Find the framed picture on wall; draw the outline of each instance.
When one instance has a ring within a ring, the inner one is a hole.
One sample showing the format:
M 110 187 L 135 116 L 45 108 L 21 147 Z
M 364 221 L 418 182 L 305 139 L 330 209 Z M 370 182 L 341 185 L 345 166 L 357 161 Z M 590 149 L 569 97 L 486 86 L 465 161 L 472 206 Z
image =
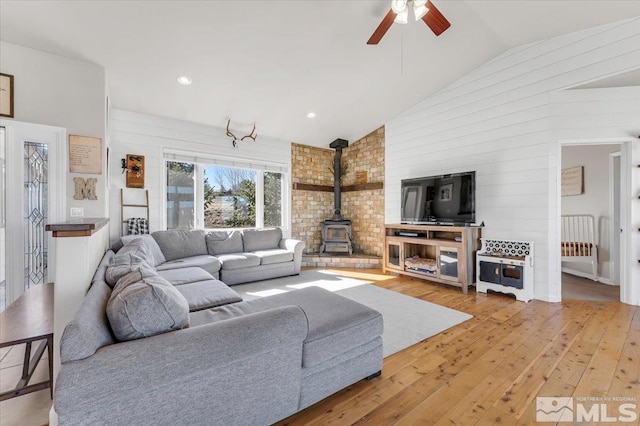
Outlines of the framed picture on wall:
M 452 199 L 453 183 L 449 183 L 451 184 L 441 185 L 438 190 L 439 195 L 438 200 L 441 201 L 451 201 Z
M 74 173 L 102 174 L 102 142 L 101 138 L 75 135 L 69 135 L 69 172 Z
M 9 117 L 14 118 L 14 76 L 0 73 L 0 116 Z
M 562 169 L 561 174 L 561 196 L 579 195 L 583 194 L 584 190 L 583 178 L 584 174 L 584 170 L 583 166 L 580 166 L 571 168 Z

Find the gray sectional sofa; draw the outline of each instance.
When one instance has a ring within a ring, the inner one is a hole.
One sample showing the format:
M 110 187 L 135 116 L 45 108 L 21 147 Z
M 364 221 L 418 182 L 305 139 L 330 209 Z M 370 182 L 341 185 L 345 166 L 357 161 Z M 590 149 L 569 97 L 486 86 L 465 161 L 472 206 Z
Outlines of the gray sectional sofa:
M 56 382 L 54 406 L 61 424 L 138 424 L 267 425 L 287 417 L 362 379 L 377 376 L 382 366 L 382 317 L 377 311 L 320 288 L 312 287 L 245 302 L 229 285 L 299 273 L 303 243 L 283 238 L 280 229 L 236 231 L 160 231 L 149 236 L 124 238 L 105 254 L 79 311 L 66 328 L 61 339 L 61 369 Z

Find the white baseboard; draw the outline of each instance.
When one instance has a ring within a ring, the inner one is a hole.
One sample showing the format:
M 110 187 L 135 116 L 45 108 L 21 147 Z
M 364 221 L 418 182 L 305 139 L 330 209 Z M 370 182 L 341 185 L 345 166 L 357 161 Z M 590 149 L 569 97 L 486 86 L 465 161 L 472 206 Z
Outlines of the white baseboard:
M 534 292 L 533 298 L 534 300 L 538 300 L 550 303 L 557 303 L 562 301 L 560 296 L 551 295 L 547 294 L 539 294 Z
M 58 417 L 54 407 L 52 404 L 52 406 L 49 413 L 49 426 L 58 426 L 59 422 L 58 421 Z
M 566 273 L 580 277 L 585 278 L 604 284 L 610 285 L 617 286 L 617 284 L 613 283 L 609 278 L 599 277 L 594 278 L 592 274 L 587 273 L 566 267 L 562 267 L 561 270 L 562 272 Z

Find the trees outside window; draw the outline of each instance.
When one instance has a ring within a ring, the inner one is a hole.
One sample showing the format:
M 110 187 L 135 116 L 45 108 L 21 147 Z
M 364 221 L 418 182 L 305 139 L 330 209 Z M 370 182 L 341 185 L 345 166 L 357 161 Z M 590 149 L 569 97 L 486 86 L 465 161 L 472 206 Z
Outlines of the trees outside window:
M 248 169 L 204 165 L 204 174 L 205 201 L 204 206 L 204 228 L 243 228 L 256 226 L 256 172 Z
M 285 181 L 282 173 L 224 166 L 167 161 L 167 229 L 200 227 L 209 228 L 245 228 L 283 226 L 283 186 Z

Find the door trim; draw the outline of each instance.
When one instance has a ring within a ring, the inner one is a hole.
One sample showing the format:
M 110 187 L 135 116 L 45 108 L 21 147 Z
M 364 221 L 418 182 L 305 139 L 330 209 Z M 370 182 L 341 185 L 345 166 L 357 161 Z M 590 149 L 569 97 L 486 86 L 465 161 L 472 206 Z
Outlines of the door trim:
M 616 285 L 615 279 L 617 276 L 618 286 L 620 283 L 622 261 L 621 260 L 621 251 L 622 237 L 620 232 L 622 224 L 622 211 L 623 207 L 621 182 L 622 178 L 622 153 L 620 151 L 609 154 L 609 187 L 610 191 L 609 210 L 611 217 L 610 242 L 610 274 L 611 284 Z M 620 191 L 620 196 L 618 208 L 620 215 L 620 221 L 619 226 L 616 226 L 614 213 L 615 211 L 615 195 L 613 189 L 617 184 L 619 193 Z M 614 157 L 620 157 L 620 173 L 618 182 L 615 181 L 614 168 Z M 615 240 L 616 240 L 615 235 L 620 236 L 618 240 L 620 243 L 616 249 L 618 254 L 617 259 L 613 259 L 611 255 L 611 249 L 613 249 Z M 615 275 L 614 274 L 614 269 L 616 270 Z
M 621 158 L 620 175 L 621 179 L 620 186 L 620 224 L 624 232 L 621 233 L 619 258 L 620 262 L 620 301 L 629 304 L 638 304 L 633 297 L 636 291 L 632 288 L 631 277 L 631 271 L 632 265 L 627 257 L 627 247 L 631 247 L 631 207 L 632 200 L 631 191 L 631 175 L 632 171 L 631 162 L 632 153 L 631 148 L 632 144 L 636 143 L 635 139 L 615 137 L 617 138 L 579 139 L 567 139 L 558 141 L 557 150 L 558 166 L 556 172 L 556 189 L 557 211 L 556 221 L 557 225 L 556 233 L 560 236 L 560 221 L 562 200 L 561 195 L 561 172 L 562 150 L 563 146 L 586 145 L 603 145 L 620 144 Z M 558 267 L 556 278 L 560 290 L 559 294 L 561 300 L 561 268 Z M 560 249 L 558 240 L 557 257 L 558 266 L 561 264 L 559 255 Z
M 24 163 L 22 159 L 22 147 L 23 139 L 48 145 L 49 162 L 48 177 L 48 222 L 58 222 L 64 220 L 66 205 L 66 168 L 67 162 L 66 129 L 58 127 L 8 120 L 0 120 L 0 126 L 5 127 L 6 153 L 6 199 L 12 202 L 7 202 L 6 219 L 6 241 L 7 247 L 22 247 L 24 243 L 24 235 L 22 210 L 24 203 L 22 185 L 24 174 Z M 6 302 L 7 306 L 19 297 L 24 291 L 23 275 L 19 271 L 24 269 L 24 257 L 23 250 L 7 250 L 6 257 Z M 48 234 L 48 279 L 55 277 L 55 247 L 50 234 Z M 7 208 L 10 206 L 19 206 L 19 208 Z M 21 161 L 12 161 L 19 157 Z M 20 183 L 16 185 L 16 177 Z

